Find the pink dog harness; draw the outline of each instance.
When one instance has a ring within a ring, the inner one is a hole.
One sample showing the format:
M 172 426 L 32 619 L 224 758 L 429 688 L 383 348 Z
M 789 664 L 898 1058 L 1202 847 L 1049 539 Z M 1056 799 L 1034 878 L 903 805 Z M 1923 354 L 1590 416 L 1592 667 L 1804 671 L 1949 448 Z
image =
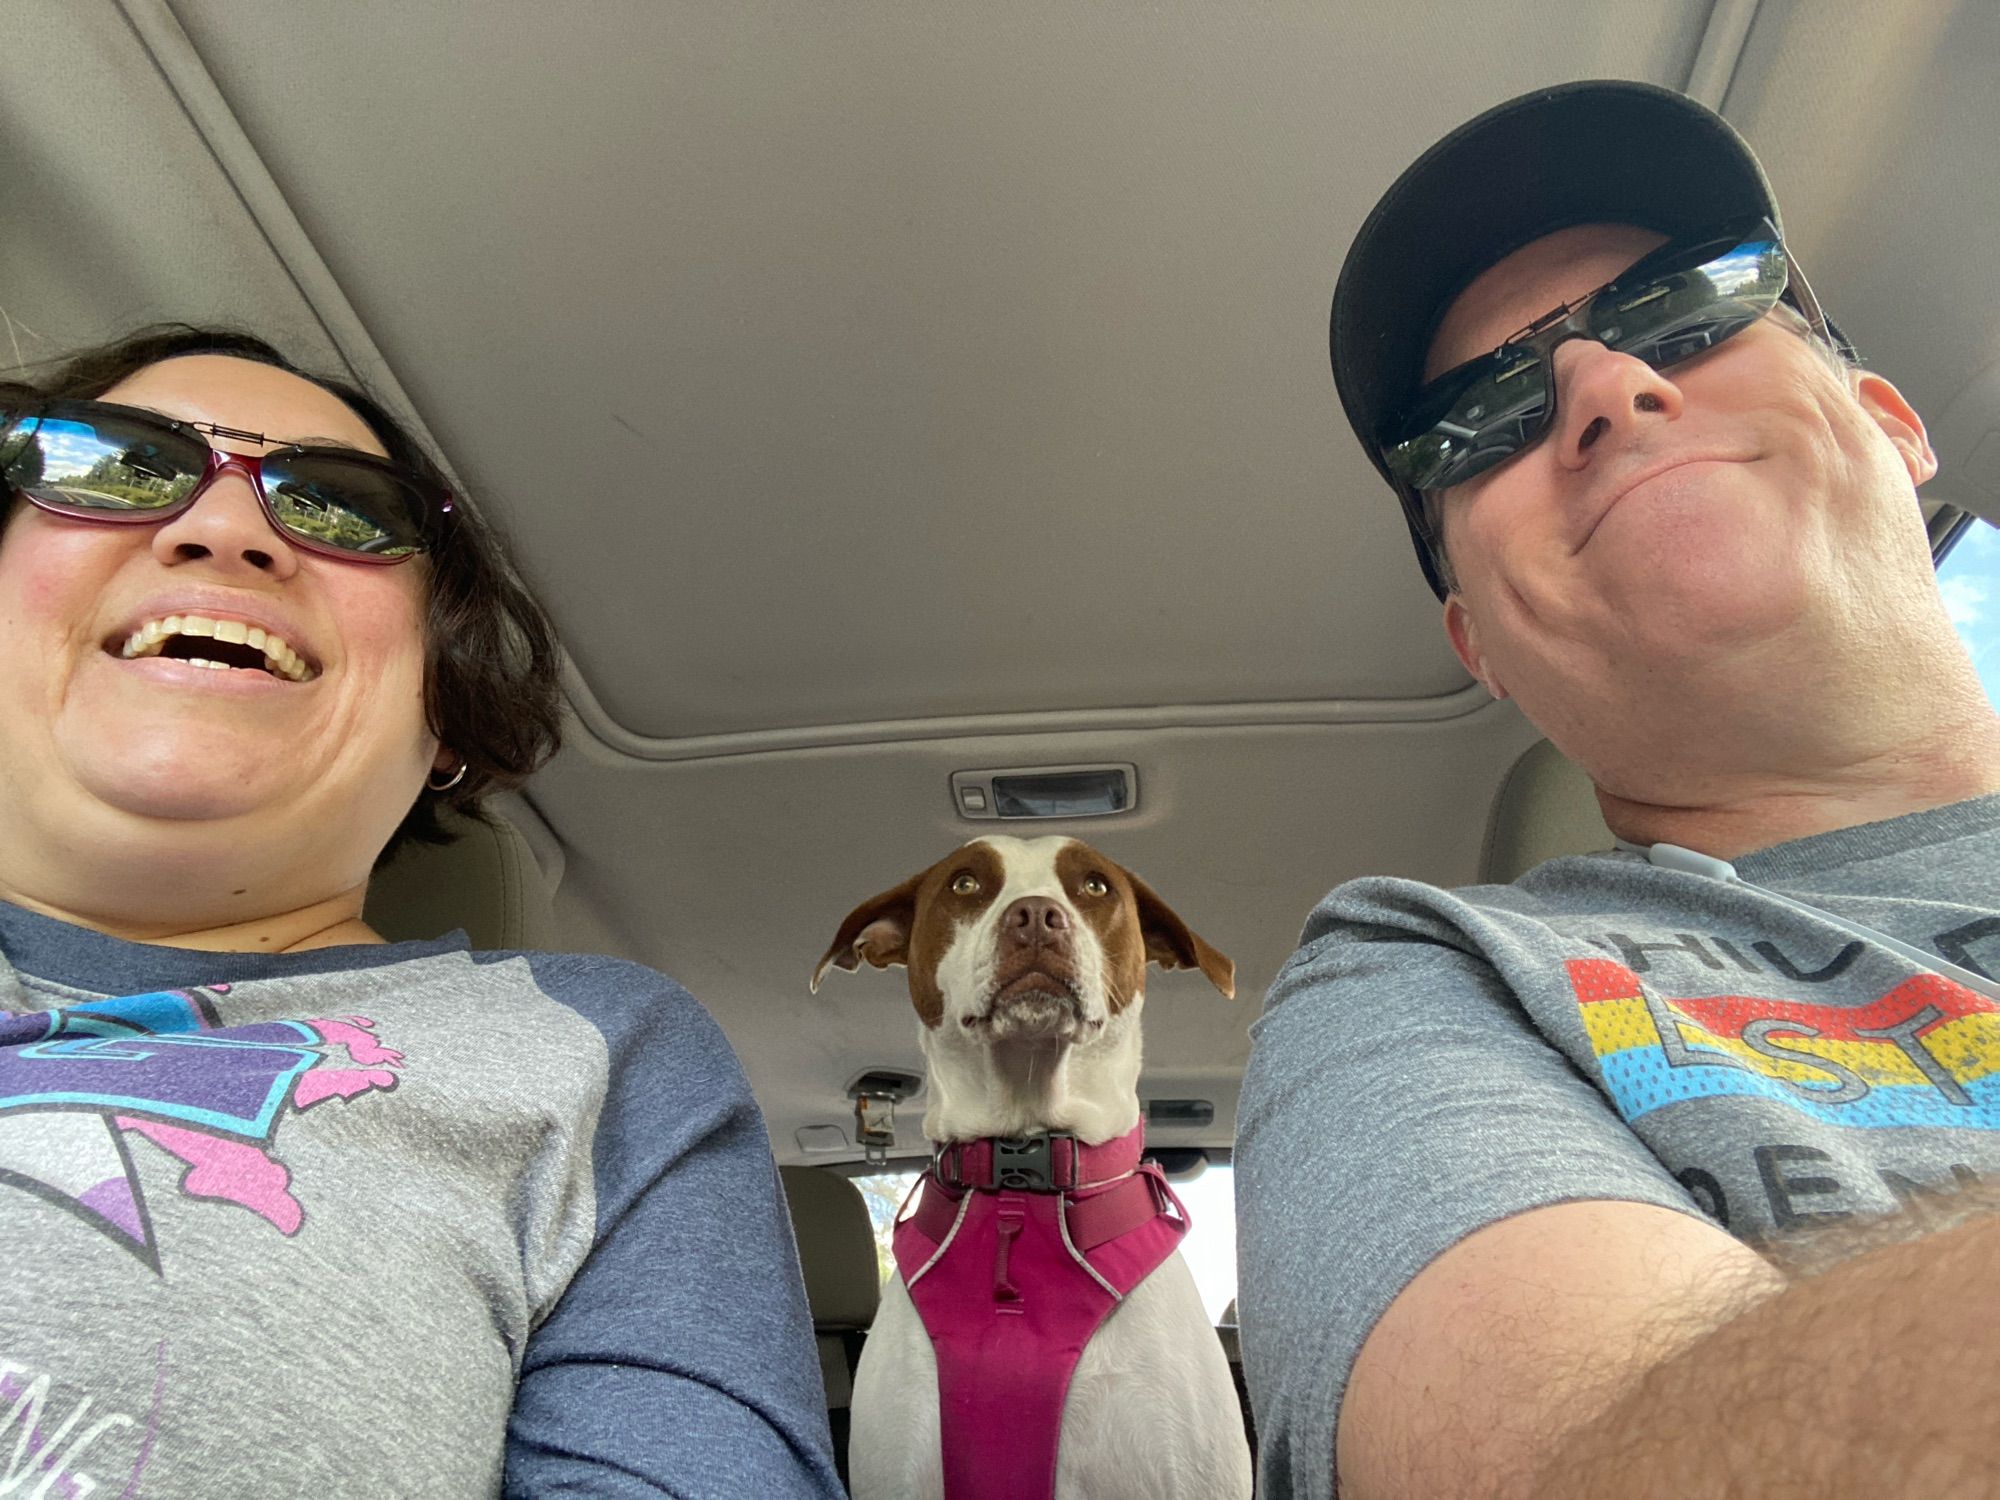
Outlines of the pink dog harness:
M 1119 1301 L 1174 1250 L 1189 1227 L 1188 1216 L 1156 1165 L 1142 1164 L 1143 1122 L 1123 1137 L 1092 1147 L 1064 1134 L 951 1143 L 938 1147 L 931 1171 L 919 1180 L 920 1202 L 895 1225 L 892 1251 L 937 1354 L 945 1500 L 1048 1500 L 1053 1495 L 1062 1413 L 1070 1380 L 1085 1345 Z

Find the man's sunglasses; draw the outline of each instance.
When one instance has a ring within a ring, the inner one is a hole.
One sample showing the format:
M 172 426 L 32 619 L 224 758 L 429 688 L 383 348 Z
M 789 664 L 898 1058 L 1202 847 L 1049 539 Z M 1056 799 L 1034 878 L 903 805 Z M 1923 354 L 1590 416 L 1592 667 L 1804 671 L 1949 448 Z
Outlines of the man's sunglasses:
M 1603 287 L 1546 315 L 1492 352 L 1463 363 L 1422 387 L 1403 410 L 1385 422 L 1377 441 L 1386 466 L 1405 491 L 1434 491 L 1465 483 L 1532 445 L 1550 428 L 1556 405 L 1554 349 L 1571 338 L 1588 338 L 1661 370 L 1710 349 L 1766 316 L 1786 294 L 1813 330 L 1839 342 L 1771 222 L 1758 217 L 1660 246 Z M 1407 509 L 1417 498 L 1405 493 Z
M 255 457 L 212 449 L 204 434 L 264 443 L 263 435 L 203 422 L 183 422 L 137 408 L 89 400 L 56 400 L 24 410 L 0 412 L 0 481 L 45 512 L 96 522 L 157 524 L 185 512 L 224 471 L 237 470 L 249 480 L 273 529 L 303 548 L 337 558 L 374 564 L 395 564 L 433 549 L 454 506 L 445 489 L 386 460 L 345 449 L 287 445 Z

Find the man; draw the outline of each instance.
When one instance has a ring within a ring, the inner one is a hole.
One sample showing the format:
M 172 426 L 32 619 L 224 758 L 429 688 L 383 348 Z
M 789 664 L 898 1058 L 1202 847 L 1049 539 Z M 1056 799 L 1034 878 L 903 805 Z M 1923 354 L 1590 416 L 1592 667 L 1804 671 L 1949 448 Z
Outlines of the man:
M 1495 697 L 1509 697 L 1592 778 L 1620 852 L 1552 861 L 1512 885 L 1449 893 L 1401 879 L 1351 881 L 1320 905 L 1259 1020 L 1239 1117 L 1243 1334 L 1267 1494 L 1349 1497 L 1987 1495 L 2000 1491 L 2000 1223 L 1977 1184 L 2000 1166 L 2000 725 L 1940 604 L 1915 489 L 1936 467 L 1920 421 L 1891 383 L 1854 366 L 1784 246 L 1771 190 L 1749 149 L 1721 119 L 1678 95 L 1638 84 L 1585 82 L 1513 100 L 1448 136 L 1390 188 L 1351 248 L 1332 308 L 1334 373 L 1351 423 L 1400 499 L 1456 654 Z

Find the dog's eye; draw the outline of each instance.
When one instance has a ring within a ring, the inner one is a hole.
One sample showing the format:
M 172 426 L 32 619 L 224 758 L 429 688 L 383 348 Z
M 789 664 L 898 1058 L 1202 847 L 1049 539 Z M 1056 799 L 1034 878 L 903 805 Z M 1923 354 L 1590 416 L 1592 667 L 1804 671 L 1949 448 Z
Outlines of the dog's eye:
M 978 894 L 981 888 L 978 879 L 970 873 L 961 872 L 952 879 L 950 888 L 953 893 L 962 896 Z
M 1082 881 L 1081 888 L 1085 894 L 1094 897 L 1101 897 L 1109 893 L 1109 884 L 1099 875 L 1089 875 Z

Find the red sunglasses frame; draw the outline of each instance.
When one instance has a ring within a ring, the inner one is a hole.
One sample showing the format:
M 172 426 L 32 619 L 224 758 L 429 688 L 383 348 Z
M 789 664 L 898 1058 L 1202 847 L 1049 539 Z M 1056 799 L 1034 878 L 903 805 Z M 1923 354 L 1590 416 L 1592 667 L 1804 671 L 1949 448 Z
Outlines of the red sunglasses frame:
M 208 455 L 204 471 L 186 495 L 174 503 L 151 510 L 111 510 L 62 504 L 17 488 L 12 491 L 37 509 L 69 519 L 113 525 L 160 525 L 188 511 L 224 471 L 237 470 L 248 479 L 270 528 L 289 544 L 331 558 L 374 566 L 397 566 L 434 551 L 455 508 L 450 492 L 387 460 L 349 450 L 283 444 L 262 455 L 227 453 L 204 442 Z M 283 526 L 263 482 L 262 469 L 267 460 L 314 455 L 381 471 L 409 488 L 432 509 L 421 527 L 422 547 L 398 556 L 368 554 L 309 539 Z M 267 444 L 273 441 L 262 434 L 209 422 L 177 420 L 152 411 L 113 403 L 80 400 L 56 403 L 9 421 L 38 421 L 72 409 L 104 411 L 201 440 L 206 435 Z

